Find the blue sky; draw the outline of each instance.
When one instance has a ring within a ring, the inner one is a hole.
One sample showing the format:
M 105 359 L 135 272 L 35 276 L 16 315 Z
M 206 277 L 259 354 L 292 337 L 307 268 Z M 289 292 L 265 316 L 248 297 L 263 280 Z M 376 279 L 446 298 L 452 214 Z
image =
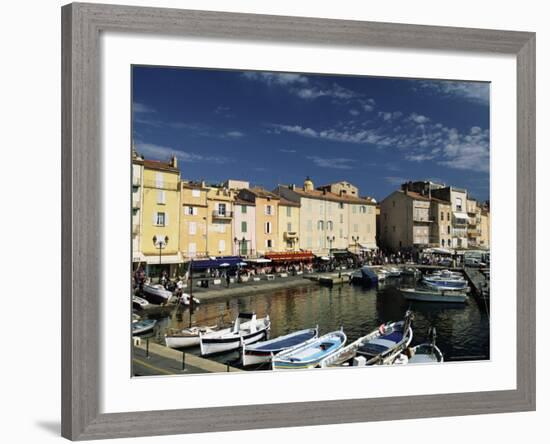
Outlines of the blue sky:
M 369 195 L 381 200 L 406 180 L 431 179 L 467 189 L 474 198 L 485 200 L 489 198 L 489 87 L 488 83 L 368 77 L 232 71 L 154 67 L 133 67 L 133 138 L 136 150 L 147 158 L 165 160 L 173 154 L 177 155 L 182 178 L 218 183 L 229 178 L 246 180 L 271 190 L 278 184 L 302 184 L 308 174 L 317 186 L 345 179 L 359 187 L 361 195 Z

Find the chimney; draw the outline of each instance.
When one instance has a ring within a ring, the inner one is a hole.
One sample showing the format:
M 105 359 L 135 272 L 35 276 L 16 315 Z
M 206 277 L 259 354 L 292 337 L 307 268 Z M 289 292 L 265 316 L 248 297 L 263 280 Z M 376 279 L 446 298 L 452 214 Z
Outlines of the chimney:
M 173 168 L 177 168 L 178 167 L 177 162 L 177 157 L 174 155 L 172 155 L 171 161 L 171 165 Z

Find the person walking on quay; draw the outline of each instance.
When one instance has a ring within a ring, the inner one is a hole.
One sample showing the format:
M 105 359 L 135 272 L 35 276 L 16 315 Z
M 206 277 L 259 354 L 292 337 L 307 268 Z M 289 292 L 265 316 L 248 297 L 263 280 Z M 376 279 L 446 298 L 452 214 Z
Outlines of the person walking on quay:
M 225 273 L 226 284 L 229 289 L 230 283 L 230 277 L 228 272 Z

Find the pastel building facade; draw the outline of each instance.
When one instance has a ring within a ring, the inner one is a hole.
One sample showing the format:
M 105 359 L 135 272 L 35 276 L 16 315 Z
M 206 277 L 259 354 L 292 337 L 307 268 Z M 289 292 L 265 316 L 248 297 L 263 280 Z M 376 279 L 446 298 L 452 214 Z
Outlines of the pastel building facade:
M 133 270 L 137 268 L 144 258 L 141 252 L 141 242 L 143 199 L 143 159 L 138 157 L 134 151 L 132 158 L 132 189 L 131 208 L 132 214 L 131 219 L 132 255 Z
M 252 256 L 256 254 L 256 207 L 254 202 L 236 198 L 234 205 L 233 241 L 233 254 L 243 256 Z
M 299 251 L 300 247 L 299 243 L 300 233 L 300 203 L 289 201 L 283 198 L 281 198 L 279 202 L 278 221 L 278 242 L 280 251 Z
M 180 244 L 179 240 L 180 228 L 180 199 L 179 182 L 180 172 L 177 166 L 177 159 L 173 157 L 169 163 L 151 160 L 143 160 L 142 203 L 141 229 L 140 240 L 140 251 L 143 260 L 146 264 L 147 272 L 151 275 L 160 274 L 160 270 L 167 270 L 171 276 L 175 275 L 178 265 L 183 261 L 179 252 Z
M 204 183 L 190 182 L 182 181 L 180 187 L 180 251 L 184 259 L 200 258 L 207 256 L 207 237 L 208 205 L 207 197 L 208 191 Z
M 279 196 L 260 187 L 251 187 L 253 188 L 243 189 L 238 192 L 238 198 L 243 201 L 249 202 L 254 204 L 255 212 L 255 237 L 256 253 L 260 255 L 271 252 L 275 252 L 279 250 L 278 228 Z
M 358 189 L 345 182 L 331 184 L 315 189 L 313 182 L 308 176 L 302 188 L 293 185 L 287 186 L 278 186 L 274 192 L 286 200 L 299 204 L 299 249 L 308 250 L 318 254 L 329 254 L 331 250 L 342 249 L 376 249 L 376 217 L 375 210 L 376 202 L 371 199 L 358 197 Z
M 235 191 L 229 188 L 221 186 L 217 187 L 208 187 L 207 196 L 207 214 L 206 237 L 206 254 L 209 256 L 228 256 L 232 254 L 233 250 L 233 223 L 234 211 L 233 206 L 235 198 Z

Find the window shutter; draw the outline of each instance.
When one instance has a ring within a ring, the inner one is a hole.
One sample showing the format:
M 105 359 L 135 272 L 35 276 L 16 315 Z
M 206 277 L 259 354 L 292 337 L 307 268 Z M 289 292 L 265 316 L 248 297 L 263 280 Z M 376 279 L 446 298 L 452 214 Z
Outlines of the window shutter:
M 185 206 L 184 207 L 184 213 L 185 215 L 189 215 L 189 207 Z
M 169 219 L 168 212 L 166 212 L 164 218 L 165 226 L 168 226 L 169 224 Z
M 153 212 L 152 216 L 153 220 L 152 219 L 152 224 L 155 225 L 157 224 L 157 212 Z

